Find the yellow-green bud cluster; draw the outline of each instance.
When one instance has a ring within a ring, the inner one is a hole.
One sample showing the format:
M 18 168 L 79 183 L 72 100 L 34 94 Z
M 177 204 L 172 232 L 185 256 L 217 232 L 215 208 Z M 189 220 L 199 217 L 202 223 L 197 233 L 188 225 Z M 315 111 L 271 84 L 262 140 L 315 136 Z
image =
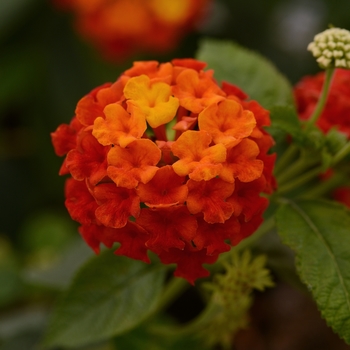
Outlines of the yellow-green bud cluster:
M 267 287 L 272 287 L 274 284 L 271 278 L 270 272 L 265 267 L 266 261 L 266 257 L 261 255 L 254 258 L 249 251 L 244 251 L 242 255 L 232 252 L 229 260 L 223 263 L 226 270 L 225 274 L 217 274 L 212 282 L 205 285 L 212 292 L 210 306 L 211 307 L 210 320 L 204 330 L 203 336 L 209 344 L 215 344 L 219 343 L 225 349 L 230 347 L 232 339 L 237 331 L 247 327 L 249 323 L 248 312 L 253 302 L 253 297 L 252 293 L 254 289 L 262 291 Z
M 312 52 L 313 56 L 315 57 L 321 68 L 325 69 L 329 67 L 344 68 L 350 69 L 350 33 L 348 30 L 337 28 L 330 28 L 318 34 L 314 37 L 314 41 L 309 44 L 307 49 Z

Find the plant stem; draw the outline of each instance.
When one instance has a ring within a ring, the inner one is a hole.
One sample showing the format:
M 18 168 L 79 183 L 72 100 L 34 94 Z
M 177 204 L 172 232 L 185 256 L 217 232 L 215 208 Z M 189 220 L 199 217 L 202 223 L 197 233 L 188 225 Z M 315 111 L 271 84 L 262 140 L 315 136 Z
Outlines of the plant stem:
M 337 163 L 350 153 L 350 142 L 349 142 L 344 145 L 344 147 L 336 154 L 335 155 L 332 164 L 335 165 Z
M 277 182 L 279 187 L 283 184 L 292 180 L 297 176 L 301 174 L 307 170 L 309 168 L 314 165 L 319 161 L 317 160 L 312 158 L 308 155 L 302 154 L 300 158 L 294 163 L 284 172 L 279 176 L 277 178 Z
M 314 168 L 300 176 L 279 187 L 277 192 L 279 193 L 277 194 L 283 194 L 288 192 L 306 183 L 312 179 L 313 178 L 317 177 L 322 171 L 324 169 L 322 165 L 318 167 Z
M 327 180 L 318 182 L 316 185 L 304 191 L 300 197 L 305 198 L 318 197 L 326 194 L 332 190 L 344 184 L 349 180 L 347 175 L 342 173 L 337 173 L 333 175 L 328 179 Z
M 282 155 L 277 161 L 274 171 L 275 175 L 278 176 L 284 169 L 290 165 L 297 155 L 299 150 L 299 148 L 294 144 L 290 144 L 289 146 Z
M 323 110 L 326 103 L 330 86 L 335 69 L 334 67 L 330 67 L 326 69 L 325 74 L 325 78 L 321 94 L 314 111 L 310 117 L 308 121 L 309 126 L 310 125 L 314 125 L 317 121 Z
M 274 215 L 272 215 L 263 222 L 260 226 L 255 232 L 254 234 L 242 240 L 237 246 L 233 247 L 233 250 L 237 251 L 241 251 L 251 246 L 262 237 L 269 232 L 275 227 L 275 224 Z
M 157 305 L 156 309 L 153 313 L 154 315 L 161 311 L 165 309 L 174 301 L 176 297 L 180 295 L 183 291 L 191 286 L 188 281 L 185 280 L 185 279 L 173 276 L 171 280 L 169 281 L 165 287 L 162 295 Z

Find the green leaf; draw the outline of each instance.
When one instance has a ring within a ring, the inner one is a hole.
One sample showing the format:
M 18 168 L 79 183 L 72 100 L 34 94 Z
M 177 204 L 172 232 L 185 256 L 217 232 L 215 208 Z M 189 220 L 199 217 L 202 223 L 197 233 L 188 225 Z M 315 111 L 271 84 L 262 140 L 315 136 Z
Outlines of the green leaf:
M 70 347 L 84 345 L 106 339 L 134 328 L 155 310 L 163 285 L 165 275 L 163 265 L 148 265 L 142 262 L 114 255 L 111 250 L 107 250 L 90 260 L 80 269 L 68 290 L 62 296 L 54 310 L 45 341 L 46 346 L 66 346 Z
M 219 82 L 226 81 L 236 85 L 246 92 L 250 98 L 256 100 L 266 108 L 276 105 L 293 105 L 292 89 L 286 78 L 265 58 L 257 53 L 242 47 L 235 43 L 228 41 L 218 41 L 210 39 L 206 39 L 201 41 L 199 50 L 196 58 L 207 63 L 209 67 L 214 70 L 214 76 Z
M 30 266 L 25 269 L 22 274 L 26 283 L 58 289 L 63 289 L 68 287 L 73 275 L 75 275 L 76 271 L 90 258 L 94 255 L 93 251 L 81 239 L 77 239 L 74 243 L 65 249 L 60 256 L 56 258 L 52 264 L 48 263 L 43 266 Z
M 279 208 L 276 217 L 277 228 L 283 242 L 295 250 L 297 270 L 301 278 L 312 294 L 322 315 L 328 323 L 346 342 L 350 344 L 350 213 L 343 205 L 327 201 L 306 200 L 298 202 L 288 201 Z
M 326 135 L 326 145 L 329 150 L 332 154 L 335 154 L 343 148 L 346 144 L 348 140 L 348 138 L 346 134 L 338 131 L 336 128 L 331 128 Z
M 152 321 L 151 323 L 143 324 L 129 332 L 115 338 L 114 338 L 113 343 L 115 347 L 115 350 L 145 350 L 143 349 L 152 350 L 172 350 L 195 349 L 208 350 L 212 348 L 198 337 L 177 330 L 178 326 L 174 325 L 174 321 L 170 318 L 161 316 L 163 318 Z M 157 338 L 157 342 L 153 340 Z
M 270 111 L 271 123 L 271 127 L 268 127 L 270 133 L 271 130 L 272 135 L 279 133 L 279 132 L 284 134 L 284 138 L 288 134 L 292 136 L 294 140 L 298 143 L 302 142 L 303 135 L 301 131 L 302 127 L 296 111 L 294 107 L 290 106 L 273 106 Z

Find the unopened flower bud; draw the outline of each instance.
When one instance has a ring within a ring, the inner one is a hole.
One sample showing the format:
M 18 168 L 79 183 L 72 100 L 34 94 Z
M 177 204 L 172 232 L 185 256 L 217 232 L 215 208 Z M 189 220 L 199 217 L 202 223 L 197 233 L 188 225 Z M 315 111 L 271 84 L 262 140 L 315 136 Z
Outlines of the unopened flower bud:
M 318 34 L 314 37 L 314 41 L 308 45 L 308 50 L 312 52 L 313 56 L 315 57 L 321 68 L 325 69 L 332 66 L 338 68 L 350 68 L 350 33 L 347 29 L 334 28 L 330 28 Z

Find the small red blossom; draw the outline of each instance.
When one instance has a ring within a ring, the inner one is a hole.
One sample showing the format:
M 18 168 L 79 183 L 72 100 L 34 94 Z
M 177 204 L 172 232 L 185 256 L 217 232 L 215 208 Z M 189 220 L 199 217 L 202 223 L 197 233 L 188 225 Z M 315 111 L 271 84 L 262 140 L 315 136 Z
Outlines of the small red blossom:
M 317 126 L 326 134 L 331 128 L 335 128 L 346 135 L 347 139 L 350 139 L 350 87 L 350 70 L 339 68 L 335 70 L 325 106 L 317 122 Z M 313 76 L 306 76 L 294 86 L 294 94 L 298 112 L 300 119 L 307 120 L 311 115 L 314 110 L 320 96 L 325 77 L 325 72 L 323 71 Z M 343 186 L 338 188 L 332 193 L 332 197 L 336 200 L 350 207 L 349 195 L 350 191 L 349 187 Z M 331 169 L 327 172 L 327 176 L 322 175 L 320 178 L 324 181 L 334 175 Z
M 343 186 L 334 190 L 333 194 L 333 198 L 339 202 L 344 204 L 345 205 L 350 208 L 350 187 L 344 186 Z
M 187 206 L 190 212 L 193 214 L 203 213 L 205 221 L 212 224 L 217 223 L 223 223 L 230 218 L 233 212 L 233 208 L 231 204 L 227 203 L 226 199 L 231 196 L 234 190 L 234 185 L 219 178 L 215 178 L 208 181 L 195 181 L 190 179 L 187 184 L 189 191 L 187 202 Z
M 206 249 L 200 249 L 195 248 L 191 245 L 187 244 L 184 249 L 180 250 L 172 248 L 167 252 L 161 252 L 159 255 L 160 260 L 165 264 L 176 264 L 177 267 L 174 273 L 175 276 L 182 277 L 187 276 L 185 277 L 192 285 L 199 277 L 206 277 L 209 275 L 209 271 L 202 267 L 203 263 L 209 264 L 213 264 L 218 259 L 218 254 L 207 254 Z
M 166 52 L 175 48 L 186 33 L 193 31 L 198 24 L 203 20 L 206 14 L 206 9 L 211 0 L 178 0 L 174 1 L 154 0 L 96 0 L 92 1 L 80 0 L 52 0 L 58 7 L 74 14 L 76 29 L 84 39 L 88 41 L 101 51 L 103 55 L 111 60 L 120 61 L 137 52 Z
M 95 184 L 102 180 L 107 174 L 107 168 L 106 155 L 108 150 L 102 146 L 90 132 L 82 132 L 79 136 L 79 146 L 69 151 L 67 155 L 65 164 L 71 175 L 77 180 L 83 180 L 87 178 L 91 183 Z
M 170 165 L 166 165 L 166 166 L 159 168 L 152 180 L 145 184 L 140 183 L 136 189 L 141 201 L 145 203 L 149 207 L 153 208 L 158 207 L 166 207 L 184 203 L 187 199 L 188 193 L 188 187 L 185 183 L 186 178 L 183 176 L 178 176 Z
M 135 190 L 122 187 L 118 187 L 113 183 L 103 183 L 94 187 L 93 192 L 94 197 L 98 206 L 95 212 L 96 217 L 100 223 L 108 227 L 117 228 L 124 227 L 128 222 L 130 217 L 138 217 L 140 212 L 140 201 L 135 191 Z
M 260 193 L 271 193 L 276 186 L 272 172 L 275 158 L 269 152 L 274 143 L 272 137 L 262 128 L 270 123 L 269 113 L 256 102 L 247 100 L 247 96 L 238 88 L 225 82 L 221 88 L 213 78 L 213 71 L 204 71 L 205 63 L 192 59 L 177 59 L 161 65 L 154 61 L 137 62 L 114 82 L 95 89 L 78 102 L 75 115 L 69 125 L 61 124 L 51 136 L 56 154 L 65 157 L 60 172 L 71 176 L 66 183 L 66 206 L 71 217 L 81 224 L 79 232 L 91 248 L 98 254 L 101 244 L 110 248 L 115 244 L 119 245 L 115 253 L 149 263 L 148 251 L 156 253 L 163 264 L 176 264 L 175 275 L 186 279 L 191 283 L 209 273 L 202 265 L 214 263 L 220 254 L 225 252 L 255 231 L 262 221 L 262 215 L 269 202 Z
M 347 117 L 350 115 L 350 102 L 349 98 L 350 92 L 350 70 L 342 69 L 336 69 L 328 96 L 326 104 L 317 122 L 317 124 L 323 132 L 327 132 L 333 127 L 337 127 L 338 130 L 346 134 L 350 139 L 350 118 Z M 297 106 L 299 117 L 304 120 L 307 120 L 311 115 L 314 110 L 320 96 L 325 76 L 324 70 L 314 76 L 305 76 L 294 88 L 294 94 Z

